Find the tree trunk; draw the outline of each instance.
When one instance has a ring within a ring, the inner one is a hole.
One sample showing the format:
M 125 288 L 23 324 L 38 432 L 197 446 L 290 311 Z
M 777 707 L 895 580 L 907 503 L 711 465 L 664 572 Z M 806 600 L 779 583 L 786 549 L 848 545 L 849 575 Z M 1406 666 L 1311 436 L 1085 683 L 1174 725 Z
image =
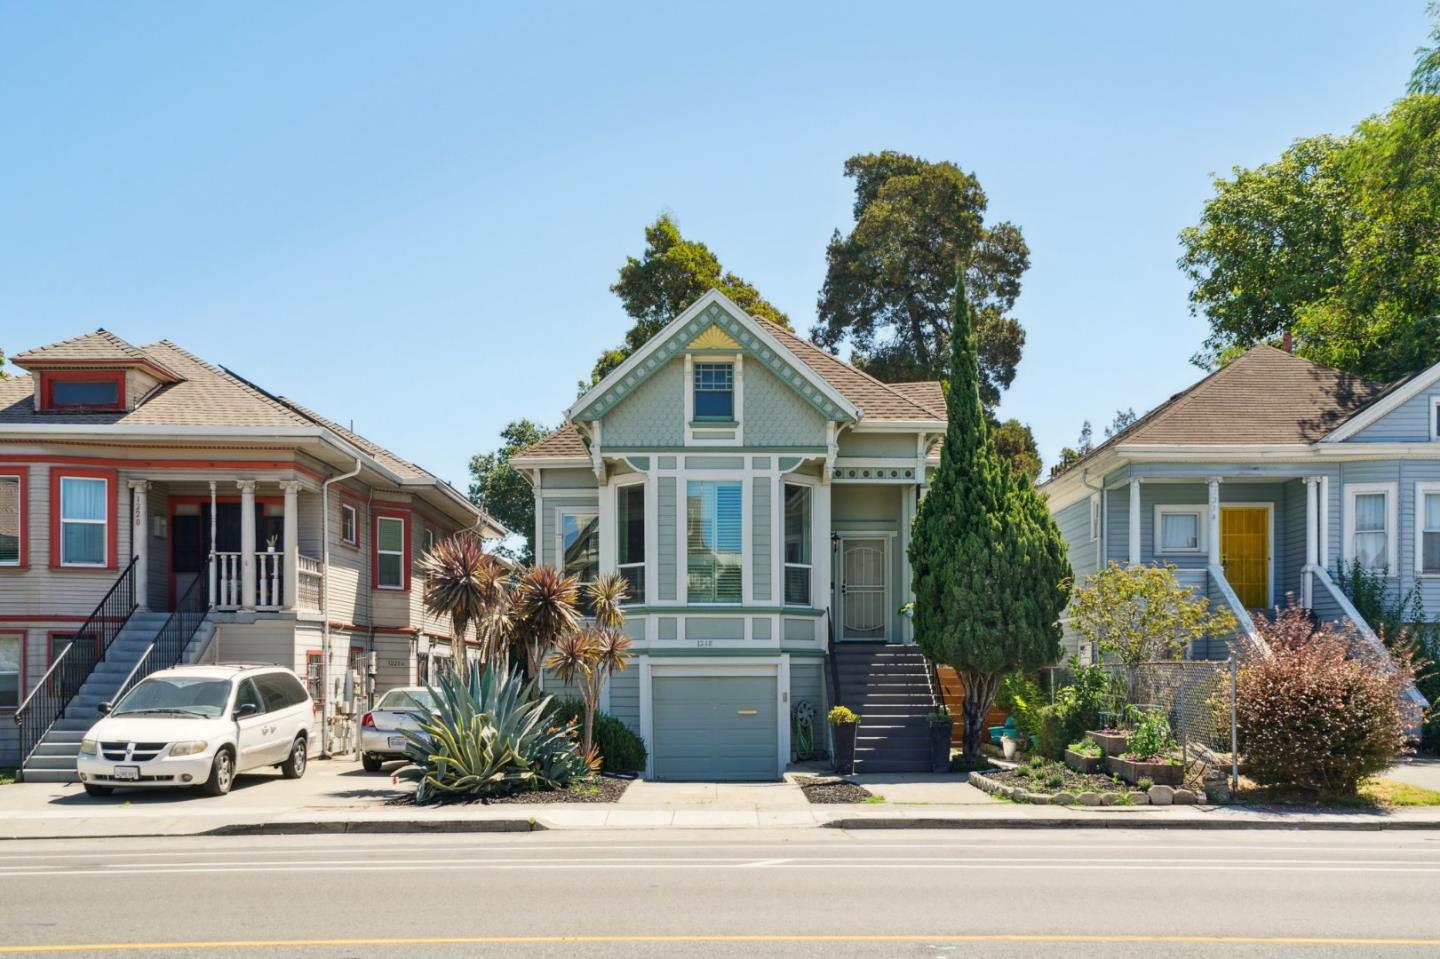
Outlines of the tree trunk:
M 964 681 L 964 699 L 963 704 L 964 724 L 964 755 L 967 760 L 979 760 L 986 730 L 985 718 L 997 691 L 1001 674 L 965 671 L 961 674 Z
M 594 720 L 597 704 L 587 701 L 585 705 L 585 711 L 582 744 L 582 756 L 588 760 L 593 746 L 593 734 Z

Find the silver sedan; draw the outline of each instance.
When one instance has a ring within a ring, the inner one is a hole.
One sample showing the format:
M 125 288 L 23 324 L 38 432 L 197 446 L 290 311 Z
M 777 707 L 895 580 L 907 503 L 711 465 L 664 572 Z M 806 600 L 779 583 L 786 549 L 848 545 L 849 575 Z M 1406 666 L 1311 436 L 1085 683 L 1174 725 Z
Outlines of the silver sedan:
M 373 709 L 363 715 L 361 722 L 360 740 L 363 768 L 369 772 L 379 772 L 384 762 L 404 759 L 407 742 L 401 730 L 418 730 L 418 717 L 426 715 L 433 709 L 434 703 L 430 692 L 425 686 L 399 687 L 387 691 Z

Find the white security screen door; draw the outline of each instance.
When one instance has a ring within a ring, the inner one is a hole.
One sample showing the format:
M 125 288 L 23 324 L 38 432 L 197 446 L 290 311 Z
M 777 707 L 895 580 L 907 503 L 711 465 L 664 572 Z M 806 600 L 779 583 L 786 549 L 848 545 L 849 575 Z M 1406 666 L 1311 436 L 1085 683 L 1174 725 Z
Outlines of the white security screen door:
M 841 601 L 842 617 L 840 638 L 846 640 L 883 640 L 887 638 L 888 611 L 886 593 L 886 541 L 882 538 L 848 538 L 842 539 L 841 584 Z

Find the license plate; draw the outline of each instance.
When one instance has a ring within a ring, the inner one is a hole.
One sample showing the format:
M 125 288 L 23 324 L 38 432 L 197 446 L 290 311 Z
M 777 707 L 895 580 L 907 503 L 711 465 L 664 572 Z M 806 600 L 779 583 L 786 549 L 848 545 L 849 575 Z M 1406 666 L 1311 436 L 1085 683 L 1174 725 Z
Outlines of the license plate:
M 388 747 L 395 750 L 404 750 L 406 746 L 406 739 L 403 737 L 397 737 L 393 736 L 388 738 Z
M 138 766 L 114 766 L 113 777 L 117 780 L 129 780 L 134 781 L 140 779 L 140 770 Z

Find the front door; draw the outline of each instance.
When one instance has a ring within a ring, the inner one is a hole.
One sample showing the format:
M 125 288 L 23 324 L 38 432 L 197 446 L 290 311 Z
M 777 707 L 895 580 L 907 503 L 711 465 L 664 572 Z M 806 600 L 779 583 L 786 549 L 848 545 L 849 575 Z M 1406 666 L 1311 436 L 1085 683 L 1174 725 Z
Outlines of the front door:
M 886 640 L 888 636 L 889 610 L 886 579 L 887 557 L 886 538 L 844 537 L 841 544 L 840 589 L 841 628 L 839 638 L 843 640 Z
M 1221 555 L 1226 577 L 1243 606 L 1249 609 L 1269 608 L 1270 604 L 1270 574 L 1269 509 L 1265 507 L 1222 507 L 1221 512 Z

